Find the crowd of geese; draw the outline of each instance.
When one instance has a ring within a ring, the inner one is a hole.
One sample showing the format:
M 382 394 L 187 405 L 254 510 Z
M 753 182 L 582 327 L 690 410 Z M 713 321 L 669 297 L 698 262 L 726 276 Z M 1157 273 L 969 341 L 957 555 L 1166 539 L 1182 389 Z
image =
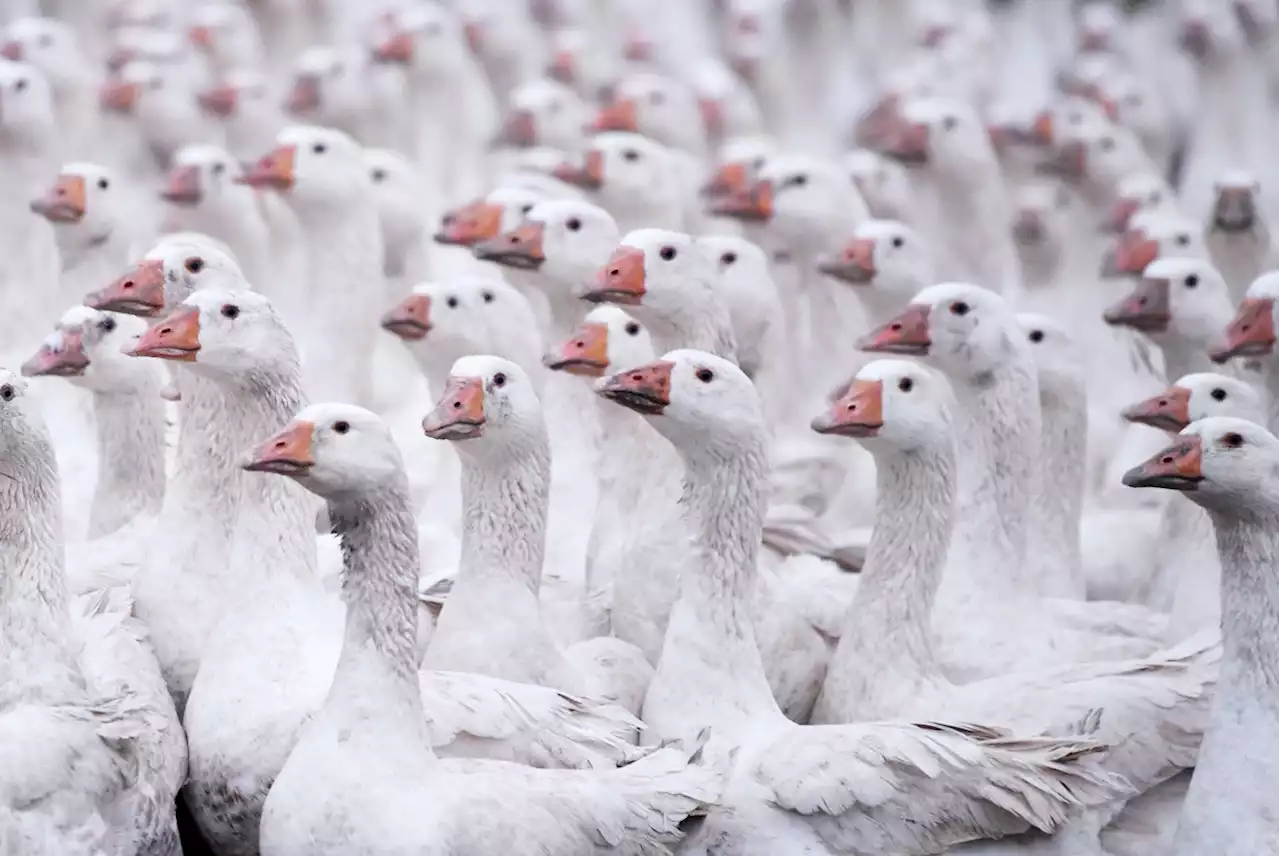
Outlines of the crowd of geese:
M 1274 0 L 1169 0 L 1128 8 L 1097 0 L 3 0 L 0 10 L 0 545 L 0 856 L 577 856 L 583 854 L 742 856 L 1275 856 L 1278 818 L 1277 553 L 1277 7 Z

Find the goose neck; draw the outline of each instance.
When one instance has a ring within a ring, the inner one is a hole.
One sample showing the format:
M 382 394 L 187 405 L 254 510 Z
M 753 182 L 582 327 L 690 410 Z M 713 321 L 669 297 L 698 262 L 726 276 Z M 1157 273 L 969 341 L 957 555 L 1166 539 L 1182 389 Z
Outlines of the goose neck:
M 166 425 L 163 401 L 158 381 L 121 393 L 94 392 L 93 400 L 97 436 L 98 462 L 97 481 L 90 518 L 89 537 L 96 538 L 114 531 L 138 514 L 159 511 L 165 491 L 164 454 Z
M 1263 698 L 1273 703 L 1277 694 L 1277 611 L 1280 605 L 1277 589 L 1277 529 L 1279 525 L 1274 489 L 1263 506 L 1243 514 L 1237 509 L 1227 512 L 1207 509 L 1213 522 L 1222 566 L 1222 625 L 1224 653 L 1220 695 L 1239 701 Z
M 1031 509 L 1028 561 L 1036 564 L 1035 578 L 1041 583 L 1041 592 L 1047 596 L 1082 597 L 1084 585 L 1079 544 L 1079 529 L 1083 508 L 1087 429 L 1087 404 L 1085 391 L 1079 383 L 1055 388 L 1041 387 L 1040 467 Z
M 689 299 L 674 313 L 645 312 L 638 307 L 638 315 L 649 325 L 659 353 L 688 348 L 702 350 L 736 362 L 736 341 L 727 308 L 711 290 L 711 286 L 706 284 L 706 293 L 699 295 L 700 299 Z M 692 298 L 694 289 L 687 294 Z

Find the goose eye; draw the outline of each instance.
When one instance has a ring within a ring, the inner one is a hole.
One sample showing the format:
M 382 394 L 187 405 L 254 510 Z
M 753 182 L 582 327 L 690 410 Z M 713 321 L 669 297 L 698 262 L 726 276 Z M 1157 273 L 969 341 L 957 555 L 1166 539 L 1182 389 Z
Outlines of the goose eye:
M 581 228 L 581 221 L 577 218 L 570 218 L 566 223 L 566 227 L 569 231 L 578 232 Z
M 1199 279 L 1198 275 L 1193 274 L 1187 276 L 1184 280 L 1184 286 L 1187 288 L 1193 288 L 1197 287 L 1199 283 Z
M 1100 141 L 1100 146 L 1103 151 L 1110 151 L 1114 149 L 1115 143 L 1114 138 L 1106 137 Z
M 1220 402 L 1226 399 L 1227 395 L 1226 391 L 1221 388 L 1214 388 L 1209 395 L 1215 400 Z
M 714 378 L 714 374 L 710 369 L 702 368 L 697 371 L 695 375 L 698 380 L 703 383 L 710 383 Z
M 493 376 L 493 385 L 497 387 L 501 387 L 505 385 L 507 379 L 504 373 L 499 372 Z
M 320 155 L 324 154 L 327 150 L 327 146 L 323 143 L 316 143 L 311 147 L 314 154 Z
M 489 291 L 484 291 L 482 294 L 483 301 L 486 303 L 490 303 L 494 301 L 495 297 L 494 293 Z
M 450 296 L 446 301 L 446 305 L 450 308 L 457 308 L 458 304 L 458 299 L 454 296 Z
M 671 261 L 676 257 L 677 253 L 676 248 L 669 246 L 663 246 L 659 252 L 660 258 L 666 261 Z
M 109 180 L 106 178 L 100 178 L 97 183 L 98 187 L 102 190 L 106 190 L 109 188 L 110 184 Z
M 625 161 L 632 162 L 638 161 L 640 157 L 639 152 L 633 149 L 627 149 L 622 152 L 622 156 Z
M 650 92 L 649 99 L 650 103 L 654 105 L 659 105 L 664 104 L 665 98 L 662 92 L 658 91 Z
M 186 260 L 185 265 L 184 264 L 186 270 L 193 274 L 198 274 L 204 269 L 205 263 L 203 259 L 199 257 L 194 257 Z
M 797 187 L 802 187 L 806 185 L 809 177 L 805 174 L 798 174 L 790 178 L 786 184 Z
M 227 304 L 221 307 L 221 315 L 229 319 L 234 319 L 238 317 L 240 313 L 240 308 L 233 304 Z
M 525 204 L 520 207 L 520 214 L 528 214 L 532 210 L 533 204 Z
M 899 380 L 898 387 L 904 393 L 910 392 L 914 386 L 913 380 L 909 377 L 904 377 Z
M 16 392 L 14 388 L 11 384 L 5 384 L 0 387 L 0 399 L 7 402 L 12 401 L 15 396 Z
M 110 332 L 116 329 L 117 323 L 115 319 L 110 317 L 107 317 L 98 322 L 97 327 L 104 332 Z
M 943 119 L 942 125 L 944 129 L 948 131 L 954 130 L 958 124 L 957 119 L 953 116 L 948 116 Z
M 1223 436 L 1221 442 L 1224 447 L 1233 449 L 1242 447 L 1245 439 L 1238 433 L 1232 432 Z M 3 387 L 0 387 L 0 395 L 3 395 Z
M 46 48 L 53 44 L 53 38 L 47 34 L 43 34 L 38 38 L 37 42 L 40 47 Z
M 900 236 L 895 236 L 891 241 L 893 248 L 900 248 L 904 246 L 905 242 L 904 238 Z
M 968 314 L 970 310 L 970 307 L 966 302 L 958 301 L 950 305 L 950 311 L 957 316 L 964 316 Z
M 624 329 L 627 334 L 633 336 L 637 335 L 640 331 L 640 326 L 635 322 L 628 322 Z
M 1044 332 L 1040 330 L 1031 330 L 1027 338 L 1033 343 L 1039 343 L 1043 341 L 1044 337 Z
M 333 432 L 341 435 L 349 432 L 351 427 L 349 423 L 343 419 L 334 423 L 332 427 Z
M 221 162 L 216 162 L 212 167 L 212 173 L 216 176 L 220 176 L 224 174 L 226 170 L 226 165 Z
M 725 252 L 720 258 L 720 262 L 724 265 L 731 265 L 735 263 L 737 259 L 736 254 L 732 252 Z
M 378 168 L 380 169 L 374 169 L 371 173 L 371 178 L 374 183 L 381 183 L 387 178 L 385 170 Z
M 1189 245 L 1190 241 L 1190 237 L 1185 234 L 1181 234 L 1176 237 L 1175 242 L 1179 247 L 1185 247 Z

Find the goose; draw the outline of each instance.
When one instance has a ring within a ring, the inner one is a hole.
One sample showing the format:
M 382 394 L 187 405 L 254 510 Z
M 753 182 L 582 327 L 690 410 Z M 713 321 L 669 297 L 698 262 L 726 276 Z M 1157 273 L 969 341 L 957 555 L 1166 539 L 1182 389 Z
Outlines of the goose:
M 708 148 L 705 125 L 701 120 L 701 109 L 696 96 L 691 88 L 662 74 L 642 71 L 629 74 L 620 79 L 613 88 L 610 101 L 600 109 L 591 126 L 595 132 L 621 132 L 641 134 L 671 148 L 700 158 L 706 156 Z
M 412 281 L 426 275 L 426 222 L 420 210 L 421 192 L 421 178 L 415 165 L 399 152 L 388 149 L 365 149 L 363 155 L 378 211 L 384 251 L 383 271 L 389 291 L 395 288 L 394 280 L 402 278 Z
M 205 0 L 194 9 L 188 20 L 188 39 L 205 60 L 211 72 L 216 75 L 237 67 L 258 67 L 262 65 L 265 51 L 256 21 L 249 10 L 237 3 Z
M 1039 549 L 1028 549 L 1031 498 L 1042 475 L 1036 453 L 1042 431 L 1035 369 L 1028 345 L 1009 306 L 997 293 L 969 283 L 943 283 L 923 289 L 895 319 L 864 336 L 857 345 L 866 352 L 922 356 L 950 377 L 959 403 L 961 431 L 973 444 L 961 462 L 956 527 L 935 615 L 935 629 L 946 642 L 948 674 L 965 677 L 1002 674 L 1017 664 L 1036 665 L 1147 656 L 1155 650 L 1154 640 L 1141 628 L 1135 631 L 1107 612 L 1080 611 L 1073 601 L 1044 599 L 1039 592 L 1044 573 L 1061 573 L 1047 564 L 1064 561 L 1060 556 L 1037 556 Z M 1003 607 L 998 638 L 977 642 L 997 606 L 992 595 L 999 591 Z M 987 618 L 978 623 L 961 617 L 979 608 Z
M 219 128 L 201 113 L 186 80 L 163 66 L 147 60 L 138 59 L 130 61 L 118 72 L 118 76 L 104 84 L 101 91 L 102 107 L 110 113 L 128 119 L 135 128 L 140 142 L 151 157 L 151 164 L 160 169 L 168 168 L 177 150 L 187 144 L 220 140 Z
M 367 395 L 377 324 L 378 304 L 365 298 L 369 283 L 379 284 L 384 257 L 378 212 L 361 147 L 347 135 L 335 129 L 293 125 L 279 132 L 274 150 L 264 156 L 238 181 L 278 193 L 297 219 L 305 235 L 310 302 L 305 313 L 298 313 L 292 320 L 299 328 L 309 389 L 333 391 L 353 400 Z M 340 353 L 330 346 L 337 336 L 347 344 Z
M 1128 230 L 1122 234 L 1103 260 L 1103 276 L 1113 277 L 1122 275 L 1137 276 L 1152 262 L 1162 258 L 1192 258 L 1209 259 L 1209 253 L 1200 229 L 1194 221 L 1180 215 L 1170 215 L 1157 211 L 1144 211 L 1133 216 Z
M 1124 481 L 1127 486 L 1171 489 L 1205 509 L 1213 523 L 1222 570 L 1223 635 L 1224 641 L 1223 668 L 1208 728 L 1170 851 L 1181 856 L 1211 849 L 1233 854 L 1267 853 L 1276 850 L 1271 826 L 1277 810 L 1269 795 L 1277 772 L 1274 721 L 1276 717 L 1276 656 L 1271 641 L 1276 603 L 1274 568 L 1276 557 L 1277 438 L 1260 426 L 1243 419 L 1222 416 L 1203 419 L 1187 426 L 1167 449 L 1127 472 Z
M 1120 235 L 1129 230 L 1133 217 L 1140 212 L 1151 211 L 1173 216 L 1177 209 L 1176 197 L 1164 178 L 1154 172 L 1140 170 L 1123 177 L 1116 186 L 1116 198 L 1106 225 L 1109 231 Z
M 823 258 L 817 266 L 821 272 L 851 286 L 857 292 L 867 320 L 873 324 L 882 323 L 890 318 L 907 299 L 935 280 L 933 256 L 927 241 L 909 225 L 895 220 L 871 219 L 863 222 L 854 229 L 838 253 Z
M 261 69 L 250 67 L 234 67 L 222 74 L 215 84 L 200 91 L 197 95 L 197 102 L 202 111 L 218 123 L 224 133 L 228 150 L 242 162 L 250 162 L 273 143 L 276 135 L 286 123 L 281 105 L 276 101 L 271 79 Z
M 1276 303 L 1280 295 L 1280 278 L 1274 270 L 1260 276 L 1251 284 L 1232 321 L 1210 350 L 1210 358 L 1218 365 L 1237 357 L 1259 358 L 1262 366 L 1260 383 L 1268 402 L 1267 426 L 1276 429 L 1278 404 L 1277 379 L 1279 373 L 1276 345 Z
M 608 94 L 617 75 L 616 56 L 609 51 L 598 34 L 589 32 L 581 26 L 558 26 L 548 34 L 550 57 L 544 72 L 548 77 L 571 87 L 584 99 L 591 100 Z
M 1169 613 L 1169 637 L 1186 637 L 1204 628 L 1218 626 L 1221 614 L 1219 601 L 1220 569 L 1211 533 L 1213 525 L 1202 509 L 1191 503 L 1170 502 L 1164 508 L 1161 519 L 1159 537 L 1152 555 L 1155 575 L 1146 594 L 1147 604 Z M 1125 419 L 1175 434 L 1194 422 L 1214 416 L 1232 416 L 1263 424 L 1265 419 L 1264 398 L 1243 380 L 1209 372 L 1185 375 L 1160 394 L 1133 405 L 1124 411 Z
M 1012 225 L 1012 234 L 1027 295 L 1020 303 L 1048 310 L 1052 304 L 1048 302 L 1061 294 L 1062 290 L 1054 287 L 1063 284 L 1064 256 L 1069 249 L 1067 243 L 1071 236 L 1069 229 L 1073 218 L 1069 209 L 1073 201 L 1064 185 L 1041 181 L 1023 184 L 1013 192 L 1014 219 Z
M 31 65 L 47 78 L 53 95 L 53 105 L 60 134 L 69 154 L 81 151 L 99 127 L 97 75 L 82 52 L 84 46 L 68 22 L 45 17 L 19 17 L 10 21 L 3 31 L 5 42 L 0 52 L 6 59 Z
M 594 200 L 611 214 L 623 230 L 653 226 L 664 228 L 683 228 L 692 203 L 692 177 L 676 152 L 660 143 L 635 133 L 605 132 L 593 136 L 580 165 L 564 164 L 555 171 L 556 177 L 574 186 L 590 192 Z
M 759 134 L 763 131 L 763 118 L 758 104 L 746 83 L 719 60 L 713 57 L 704 57 L 688 73 L 689 83 L 697 99 L 708 147 L 716 148 L 729 139 L 746 135 Z
M 535 79 L 523 83 L 512 90 L 508 99 L 504 119 L 496 140 L 501 145 L 523 148 L 542 145 L 556 148 L 566 152 L 576 152 L 582 148 L 584 141 L 584 130 L 589 118 L 588 108 L 582 99 L 568 86 L 555 80 Z
M 354 847 L 375 854 L 408 848 L 418 853 L 489 852 L 519 839 L 528 846 L 554 852 L 610 853 L 655 852 L 679 839 L 678 823 L 716 801 L 723 786 L 723 770 L 686 764 L 689 753 L 672 746 L 618 771 L 572 773 L 530 770 L 511 763 L 472 760 L 438 761 L 432 749 L 432 724 L 440 714 L 438 700 L 424 699 L 415 683 L 414 606 L 419 561 L 400 454 L 385 425 L 372 413 L 350 405 L 320 404 L 303 409 L 280 433 L 267 439 L 250 455 L 249 469 L 285 475 L 328 501 L 328 515 L 346 545 L 343 596 L 348 608 L 343 645 L 331 689 L 273 781 L 262 813 L 261 854 L 283 856 L 305 849 L 314 854 L 346 854 Z M 477 798 L 503 800 L 507 813 L 470 816 Z M 442 802 L 457 823 L 434 822 L 421 813 Z M 345 819 L 340 831 L 331 826 L 332 807 L 341 805 Z M 391 791 L 370 786 L 392 775 L 399 784 Z M 412 821 L 389 822 L 403 811 Z
M 756 378 L 773 363 L 785 360 L 782 323 L 782 309 L 777 287 L 772 277 L 768 257 L 760 247 L 743 237 L 735 235 L 705 235 L 697 238 L 697 243 L 713 259 L 719 274 L 712 282 L 728 309 L 734 335 L 739 366 L 760 386 L 768 386 L 767 378 Z
M 4 805 L 8 843 L 21 852 L 85 854 L 108 852 L 180 853 L 173 801 L 185 776 L 186 756 L 182 730 L 145 640 L 146 634 L 119 604 L 119 594 L 105 591 L 72 601 L 67 590 L 60 526 L 59 483 L 53 452 L 24 378 L 5 369 L 0 375 L 0 429 L 6 449 L 4 578 L 8 581 L 0 604 L 9 689 L 0 719 L 7 770 Z
M 299 53 L 294 61 L 292 79 L 283 107 L 293 122 L 309 123 L 339 129 L 369 146 L 401 146 L 407 132 L 400 126 L 398 107 L 405 99 L 405 82 L 398 69 L 374 62 L 367 49 L 359 44 L 313 45 Z
M 894 220 L 911 223 L 915 215 L 915 201 L 914 192 L 907 169 L 897 162 L 869 149 L 856 149 L 845 154 L 844 164 L 858 191 L 865 201 L 871 216 L 879 219 Z
M 1214 202 L 1211 216 L 1206 224 L 1204 238 L 1210 257 L 1223 276 L 1235 301 L 1241 299 L 1250 284 L 1260 275 L 1272 269 L 1278 254 L 1271 226 L 1260 212 L 1262 191 L 1260 183 L 1247 173 L 1232 171 L 1219 177 L 1214 184 Z
M 1016 796 L 1033 778 L 1061 797 L 1067 794 L 1042 779 L 1033 758 L 1046 751 L 1056 757 L 1079 741 L 1033 741 L 1014 750 L 986 728 L 894 721 L 832 726 L 799 726 L 785 719 L 772 697 L 743 603 L 754 583 L 764 499 L 766 430 L 752 384 L 732 362 L 699 350 L 667 352 L 661 359 L 596 381 L 597 393 L 642 415 L 677 451 L 686 466 L 682 502 L 701 561 L 682 574 L 680 598 L 672 613 L 656 675 L 645 698 L 643 740 L 654 742 L 712 728 L 704 758 L 735 751 L 729 788 L 685 846 L 696 852 L 769 852 L 860 853 L 887 846 L 901 853 L 936 852 L 964 841 L 1022 831 L 1030 823 L 1049 830 L 1073 809 L 1061 804 L 1042 815 Z M 1077 796 L 1089 804 L 1110 788 L 1087 767 L 1058 768 L 1080 786 Z M 997 769 L 1020 772 L 1004 782 L 998 809 L 974 790 Z M 713 710 L 697 701 L 707 691 L 719 699 Z M 946 746 L 955 765 L 937 765 Z M 925 764 L 937 778 L 920 778 Z

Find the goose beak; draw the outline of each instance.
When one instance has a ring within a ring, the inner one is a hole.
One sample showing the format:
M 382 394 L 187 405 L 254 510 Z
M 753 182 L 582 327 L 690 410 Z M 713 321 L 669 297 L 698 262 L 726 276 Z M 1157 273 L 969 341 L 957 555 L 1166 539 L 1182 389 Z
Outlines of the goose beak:
M 0 49 L 0 55 L 11 61 L 18 62 L 23 61 L 24 55 L 24 47 L 19 41 L 9 40 Z
M 602 153 L 598 150 L 592 149 L 586 153 L 582 167 L 571 164 L 562 164 L 553 169 L 553 176 L 561 181 L 580 188 L 590 190 L 597 190 L 601 188 L 604 182 L 604 162 Z
M 212 29 L 206 25 L 195 25 L 190 28 L 188 32 L 189 41 L 193 46 L 205 51 L 211 50 L 214 45 L 214 35 Z
M 202 200 L 202 191 L 199 167 L 192 165 L 173 167 L 169 174 L 167 186 L 161 191 L 161 197 L 166 201 L 172 204 L 184 206 L 195 206 Z
M 30 207 L 33 212 L 42 216 L 50 222 L 67 224 L 80 222 L 86 212 L 86 196 L 85 181 L 83 177 L 74 175 L 62 175 L 58 179 L 52 189 L 43 197 L 32 202 Z
M 218 117 L 227 118 L 234 114 L 238 103 L 238 92 L 235 87 L 227 85 L 213 87 L 203 91 L 197 96 L 200 107 L 208 113 Z
M 560 49 L 555 51 L 546 71 L 550 78 L 566 85 L 572 85 L 576 79 L 575 59 L 572 52 L 564 49 Z
M 424 418 L 422 425 L 425 435 L 434 439 L 445 440 L 459 440 L 472 439 L 482 435 L 485 422 L 483 381 L 479 378 L 450 376 L 447 380 L 443 395 L 433 411 Z
M 608 348 L 608 326 L 602 323 L 588 322 L 581 325 L 571 338 L 567 340 L 556 350 L 544 356 L 544 363 L 548 368 L 583 377 L 603 377 L 609 365 Z
M 750 185 L 750 177 L 747 164 L 740 161 L 731 161 L 720 165 L 700 190 L 702 197 L 713 199 L 747 191 Z
M 1139 201 L 1129 198 L 1120 198 L 1113 205 L 1109 218 L 1108 224 L 1111 231 L 1118 234 L 1123 234 L 1129 230 L 1129 223 L 1140 207 Z
M 1262 356 L 1272 353 L 1277 341 L 1274 308 L 1274 303 L 1271 299 L 1246 297 L 1242 300 L 1235 317 L 1227 328 L 1221 342 L 1211 349 L 1210 356 L 1214 362 L 1221 364 L 1233 358 Z
M 884 97 L 868 112 L 857 121 L 854 135 L 855 141 L 859 146 L 878 150 L 887 145 L 899 123 L 900 119 L 898 112 L 899 97 L 895 94 L 889 94 Z
M 502 206 L 478 200 L 445 215 L 442 221 L 441 228 L 434 236 L 434 241 L 441 244 L 473 247 L 483 241 L 496 237 L 501 232 L 501 223 L 504 212 Z
M 616 99 L 602 108 L 597 114 L 589 129 L 593 132 L 604 132 L 613 131 L 638 133 L 637 109 L 634 99 L 624 97 Z
M 505 118 L 495 142 L 496 144 L 522 148 L 531 147 L 537 145 L 537 133 L 535 120 L 533 114 L 529 110 L 519 109 L 511 112 Z
M 1191 391 L 1184 387 L 1175 385 L 1160 394 L 1125 409 L 1123 415 L 1127 421 L 1146 425 L 1173 433 L 1179 432 L 1191 422 L 1189 411 Z
M 385 314 L 381 322 L 382 328 L 406 341 L 419 341 L 425 338 L 432 328 L 430 311 L 431 301 L 427 295 L 411 294 Z
M 645 293 L 645 252 L 637 247 L 621 246 L 615 250 L 607 263 L 598 271 L 595 283 L 582 289 L 577 296 L 594 303 L 610 303 L 624 305 L 640 305 Z
M 477 243 L 473 248 L 473 253 L 478 259 L 521 270 L 537 270 L 545 260 L 543 249 L 544 223 L 529 221 L 509 232 Z
M 1130 229 L 1123 234 L 1104 265 L 1103 274 L 1111 276 L 1127 274 L 1133 275 L 1140 274 L 1159 254 L 1159 243 L 1147 237 L 1141 229 Z
M 914 356 L 924 356 L 928 354 L 932 344 L 929 323 L 930 307 L 925 304 L 910 304 L 904 311 L 891 321 L 861 338 L 857 344 L 858 349 L 866 352 L 900 354 Z
M 257 447 L 241 467 L 247 471 L 272 473 L 294 477 L 304 475 L 315 465 L 313 453 L 314 424 L 305 420 L 295 420 L 278 433 Z
M 1031 129 L 1031 139 L 1036 143 L 1043 146 L 1051 146 L 1055 139 L 1053 114 L 1049 111 L 1043 111 L 1034 118 Z
M 670 403 L 671 375 L 675 364 L 669 361 L 662 360 L 597 380 L 595 390 L 598 395 L 639 413 L 649 415 L 660 415 Z
M 1202 442 L 1199 436 L 1179 436 L 1176 442 L 1144 463 L 1129 470 L 1123 475 L 1122 483 L 1129 487 L 1151 487 L 1185 491 L 1195 490 L 1199 482 L 1203 480 L 1202 467 Z
M 762 223 L 769 222 L 773 214 L 773 186 L 771 180 L 763 179 L 755 182 L 749 187 L 732 192 L 713 202 L 710 207 L 710 212 L 716 215 L 733 218 L 742 221 Z
M 378 62 L 392 64 L 408 64 L 412 62 L 415 51 L 414 40 L 410 34 L 401 32 L 393 35 L 384 41 L 373 50 L 373 58 Z
M 273 189 L 285 192 L 293 187 L 295 179 L 296 146 L 288 145 L 279 147 L 263 157 L 242 176 L 235 179 L 237 183 L 245 184 L 258 189 Z
M 77 330 L 61 332 L 61 345 L 56 349 L 44 345 L 29 359 L 21 367 L 21 375 L 30 377 L 45 376 L 70 377 L 82 376 L 90 361 L 84 349 L 82 333 Z
M 1244 232 L 1252 228 L 1256 219 L 1256 207 L 1254 195 L 1249 187 L 1223 187 L 1218 190 L 1213 212 L 1214 227 L 1223 232 Z
M 1159 332 L 1166 330 L 1171 319 L 1168 280 L 1148 277 L 1143 277 L 1128 297 L 1104 312 L 1104 320 L 1109 324 L 1115 326 L 1127 326 L 1146 333 Z
M 157 317 L 165 307 L 164 287 L 165 277 L 163 263 L 159 260 L 144 260 L 104 288 L 87 296 L 84 304 L 95 309 L 145 317 Z
M 864 285 L 872 282 L 877 274 L 874 258 L 875 243 L 873 239 L 858 238 L 851 241 L 846 245 L 839 257 L 822 261 L 818 265 L 820 272 L 850 284 Z
M 721 104 L 717 99 L 705 97 L 698 98 L 699 113 L 702 119 L 704 129 L 708 137 L 712 139 L 718 139 L 723 136 L 725 124 L 724 110 Z
M 139 94 L 138 85 L 124 81 L 111 81 L 103 85 L 100 94 L 100 103 L 104 109 L 112 112 L 128 114 L 133 111 Z
M 811 429 L 820 434 L 864 438 L 876 436 L 883 425 L 883 383 L 879 380 L 869 381 L 855 379 L 832 405 L 827 413 L 814 419 L 811 424 Z
M 307 114 L 320 108 L 321 95 L 320 82 L 316 75 L 306 74 L 300 74 L 295 77 L 289 96 L 286 101 L 285 108 L 290 114 L 297 115 Z
M 929 127 L 921 123 L 901 123 L 883 147 L 883 153 L 905 164 L 912 165 L 926 164 L 929 160 Z
M 193 307 L 177 311 L 144 332 L 128 352 L 131 356 L 157 358 L 185 362 L 194 362 L 200 349 L 199 330 L 199 310 Z

